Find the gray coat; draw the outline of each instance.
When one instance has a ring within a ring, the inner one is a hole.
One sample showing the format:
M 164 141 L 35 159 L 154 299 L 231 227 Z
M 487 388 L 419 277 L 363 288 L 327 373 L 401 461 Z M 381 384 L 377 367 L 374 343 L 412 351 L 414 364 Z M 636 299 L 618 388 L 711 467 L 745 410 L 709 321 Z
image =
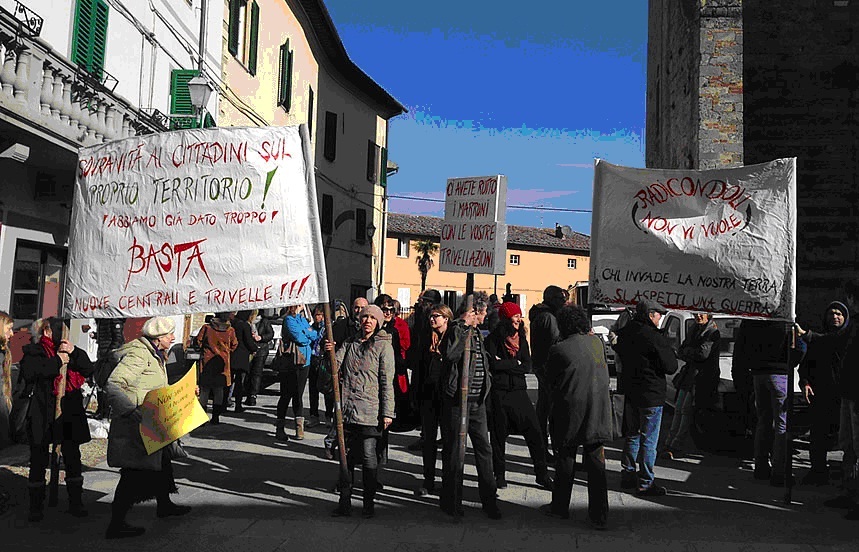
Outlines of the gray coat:
M 341 389 L 341 406 L 344 423 L 373 427 L 379 426 L 384 417 L 394 419 L 394 390 L 393 385 L 395 362 L 390 333 L 380 330 L 370 342 L 362 343 L 358 337 L 347 340 L 337 352 Z
M 108 441 L 107 460 L 110 467 L 156 470 L 161 471 L 162 449 L 147 455 L 139 429 L 140 406 L 143 402 L 148 391 L 168 386 L 168 379 L 165 364 L 158 356 L 154 348 L 146 338 L 142 337 L 126 344 L 117 351 L 121 359 L 109 377 L 105 391 L 112 412 Z
M 550 348 L 546 364 L 546 380 L 550 391 L 552 428 L 552 442 L 562 451 L 573 452 L 578 445 L 610 442 L 612 438 L 609 375 L 603 344 L 599 337 L 593 335 L 573 334 Z

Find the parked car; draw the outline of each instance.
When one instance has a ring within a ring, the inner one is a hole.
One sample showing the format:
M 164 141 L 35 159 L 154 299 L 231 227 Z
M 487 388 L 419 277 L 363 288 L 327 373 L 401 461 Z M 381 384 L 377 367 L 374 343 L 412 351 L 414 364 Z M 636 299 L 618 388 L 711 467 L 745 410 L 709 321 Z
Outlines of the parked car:
M 624 311 L 624 307 L 613 307 L 602 304 L 589 304 L 589 310 L 591 317 L 591 324 L 595 334 L 600 337 L 603 342 L 607 364 L 609 368 L 610 375 L 616 376 L 616 359 L 614 350 L 611 345 L 610 329 L 617 321 L 620 315 Z
M 719 364 L 720 374 L 715 405 L 712 411 L 697 411 L 691 432 L 692 437 L 698 449 L 709 449 L 724 443 L 727 438 L 747 435 L 754 427 L 749 427 L 752 421 L 745 413 L 743 403 L 735 389 L 731 372 L 735 338 L 741 319 L 730 315 L 714 314 L 713 318 L 719 329 L 721 338 L 719 345 Z M 662 319 L 660 327 L 667 337 L 671 339 L 676 353 L 695 323 L 693 313 L 685 311 L 669 311 Z M 810 426 L 808 418 L 808 406 L 799 387 L 798 369 L 794 368 L 793 412 L 791 420 L 794 436 L 802 433 Z M 667 403 L 673 408 L 677 392 L 672 383 L 673 375 L 667 377 Z M 678 366 L 682 368 L 685 363 L 681 359 Z

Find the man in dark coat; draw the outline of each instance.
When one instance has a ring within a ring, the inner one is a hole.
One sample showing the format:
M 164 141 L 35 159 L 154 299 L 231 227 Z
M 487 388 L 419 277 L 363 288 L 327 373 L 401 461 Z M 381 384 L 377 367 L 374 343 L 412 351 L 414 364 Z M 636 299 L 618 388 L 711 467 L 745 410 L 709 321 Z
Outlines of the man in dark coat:
M 575 460 L 578 447 L 583 446 L 583 460 L 588 482 L 588 520 L 595 528 L 604 529 L 607 523 L 608 507 L 608 496 L 603 443 L 611 441 L 611 412 L 609 388 L 609 375 L 602 342 L 596 335 L 589 335 L 590 325 L 586 312 L 579 306 L 569 305 L 561 308 L 558 314 L 558 322 L 563 340 L 551 347 L 547 358 L 545 378 L 551 400 L 552 441 L 557 451 L 555 488 L 552 494 L 552 502 L 541 509 L 548 515 L 565 519 L 569 517 L 569 507 L 575 474 Z
M 804 354 L 806 346 L 805 341 L 793 338 L 791 324 L 783 321 L 746 319 L 742 321 L 736 333 L 732 362 L 732 374 L 735 378 L 735 388 L 740 389 L 738 382 L 747 381 L 750 373 L 753 389 L 757 421 L 755 429 L 754 448 L 754 479 L 769 479 L 772 486 L 784 486 L 786 476 L 793 476 L 785 473 L 785 456 L 787 452 L 787 406 L 793 391 L 788 389 L 788 371 L 798 364 Z
M 545 451 L 547 458 L 551 460 L 551 455 L 549 447 L 548 430 L 549 407 L 548 390 L 545 380 L 545 365 L 549 350 L 560 338 L 560 334 L 556 317 L 559 310 L 568 300 L 568 293 L 560 287 L 552 285 L 547 287 L 543 293 L 543 302 L 535 305 L 529 310 L 529 314 L 531 338 L 531 353 L 533 365 L 533 371 L 538 381 L 538 393 L 536 405 L 536 413 Z
M 621 357 L 624 369 L 621 375 L 622 387 L 625 391 L 624 418 L 627 433 L 622 456 L 621 487 L 630 489 L 636 485 L 636 465 L 638 462 L 638 495 L 643 496 L 663 496 L 668 492 L 664 487 L 654 484 L 654 471 L 663 407 L 666 397 L 666 376 L 677 372 L 678 365 L 670 340 L 658 330 L 659 322 L 667 310 L 655 301 L 644 299 L 637 304 L 635 317 L 619 330 L 616 352 Z
M 823 323 L 824 333 L 816 336 L 809 344 L 807 353 L 799 367 L 799 384 L 805 399 L 810 405 L 811 429 L 811 442 L 810 453 L 811 469 L 803 480 L 803 484 L 813 484 L 822 485 L 828 483 L 829 476 L 826 458 L 832 434 L 837 434 L 838 420 L 840 408 L 840 395 L 837 383 L 837 374 L 840 370 L 845 347 L 850 328 L 849 308 L 841 302 L 834 301 L 824 310 Z

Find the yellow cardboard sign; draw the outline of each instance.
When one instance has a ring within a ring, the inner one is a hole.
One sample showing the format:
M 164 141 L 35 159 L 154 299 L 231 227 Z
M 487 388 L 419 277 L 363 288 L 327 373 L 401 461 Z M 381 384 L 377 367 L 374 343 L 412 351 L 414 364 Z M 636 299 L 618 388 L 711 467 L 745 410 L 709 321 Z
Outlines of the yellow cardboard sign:
M 181 380 L 170 386 L 149 391 L 146 395 L 142 406 L 142 419 L 139 430 L 147 453 L 150 454 L 165 447 L 208 421 L 208 417 L 200 404 L 196 394 L 196 363 Z

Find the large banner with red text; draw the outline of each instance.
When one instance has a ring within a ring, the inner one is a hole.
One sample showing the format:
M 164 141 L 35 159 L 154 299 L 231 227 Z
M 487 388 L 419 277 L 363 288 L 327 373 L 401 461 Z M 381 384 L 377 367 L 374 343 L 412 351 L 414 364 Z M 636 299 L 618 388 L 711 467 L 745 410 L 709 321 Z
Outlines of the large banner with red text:
M 80 150 L 72 217 L 64 310 L 68 317 L 137 317 L 264 308 L 328 301 L 327 281 L 317 207 L 315 182 L 306 128 L 292 127 L 195 129 L 128 138 Z
M 627 168 L 597 160 L 595 165 L 590 274 L 590 302 L 614 305 L 634 305 L 642 299 L 651 299 L 670 309 L 723 313 L 752 318 L 793 320 L 794 316 L 796 285 L 795 265 L 796 249 L 796 162 L 791 158 L 743 167 L 701 171 Z

